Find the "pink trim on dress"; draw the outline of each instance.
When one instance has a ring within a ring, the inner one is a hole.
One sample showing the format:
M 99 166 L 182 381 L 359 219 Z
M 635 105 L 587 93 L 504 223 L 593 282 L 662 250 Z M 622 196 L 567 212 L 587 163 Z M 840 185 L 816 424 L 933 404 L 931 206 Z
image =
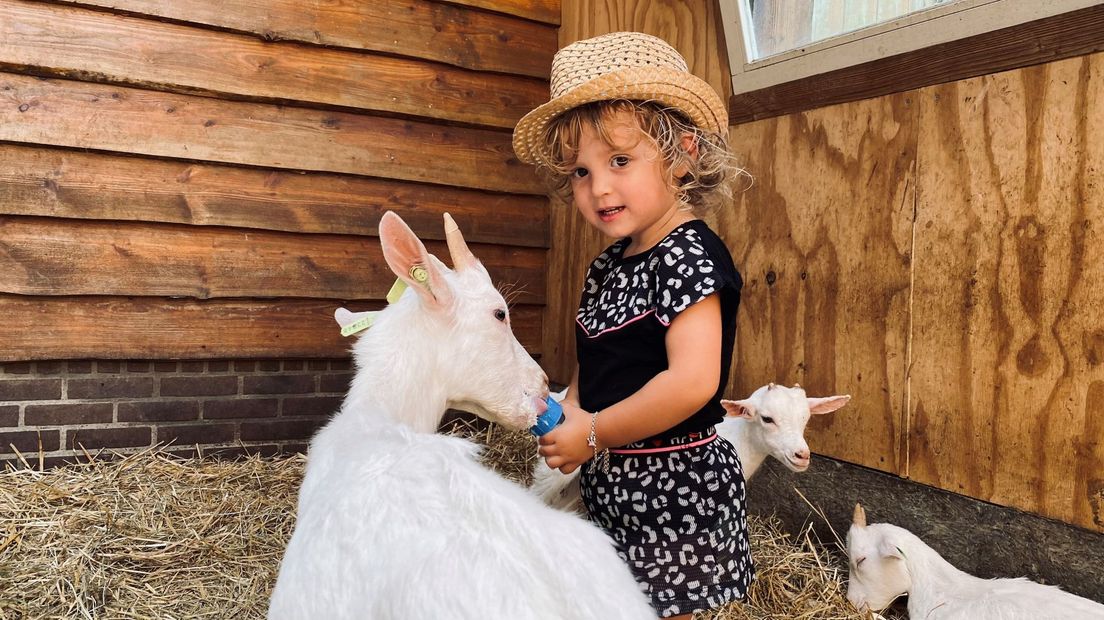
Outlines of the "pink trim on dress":
M 588 338 L 594 338 L 606 333 L 620 329 L 649 315 L 654 313 L 655 309 L 653 308 L 644 313 L 633 318 L 621 324 L 601 331 L 593 335 L 588 331 L 581 321 L 577 317 L 576 322 L 583 330 L 587 335 Z
M 716 433 L 706 438 L 691 443 L 648 449 L 650 448 L 630 449 L 609 449 L 608 452 L 616 454 L 644 454 L 670 452 L 695 447 L 709 443 L 717 438 Z

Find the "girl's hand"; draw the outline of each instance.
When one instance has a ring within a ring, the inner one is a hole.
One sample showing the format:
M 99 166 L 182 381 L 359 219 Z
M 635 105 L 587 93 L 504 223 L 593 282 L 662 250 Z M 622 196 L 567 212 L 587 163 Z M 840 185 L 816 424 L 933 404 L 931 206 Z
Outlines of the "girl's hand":
M 558 469 L 565 474 L 569 474 L 593 457 L 594 451 L 587 443 L 591 425 L 591 414 L 572 403 L 561 402 L 566 418 L 563 423 L 539 439 L 539 454 L 545 458 L 548 467 Z

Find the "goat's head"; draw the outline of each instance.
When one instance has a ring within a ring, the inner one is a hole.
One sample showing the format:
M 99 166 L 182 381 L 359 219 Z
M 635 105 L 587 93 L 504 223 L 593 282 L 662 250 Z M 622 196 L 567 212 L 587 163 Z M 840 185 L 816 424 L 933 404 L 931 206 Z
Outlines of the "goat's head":
M 742 400 L 722 400 L 721 404 L 729 415 L 747 419 L 749 424 L 749 439 L 760 444 L 765 451 L 795 472 L 802 472 L 808 468 L 810 461 L 810 450 L 803 435 L 810 416 L 830 413 L 844 406 L 850 399 L 850 395 L 840 395 L 821 398 L 810 398 L 798 384 L 791 388 L 773 384 L 769 384 L 756 390 L 749 398 Z
M 450 269 L 428 252 L 423 244 L 399 216 L 387 211 L 379 224 L 379 234 L 386 262 L 395 275 L 407 284 L 408 289 L 394 305 L 404 307 L 404 324 L 388 322 L 386 329 L 399 329 L 409 332 L 395 337 L 393 344 L 415 350 L 395 352 L 399 359 L 417 360 L 428 368 L 410 368 L 411 373 L 426 372 L 425 380 L 444 390 L 448 406 L 472 412 L 486 419 L 514 429 L 528 427 L 545 408 L 543 400 L 548 391 L 546 375 L 516 339 L 511 330 L 509 308 L 484 267 L 471 252 L 452 218 L 445 214 L 446 236 L 454 268 Z
M 847 546 L 849 562 L 849 574 L 847 598 L 858 610 L 869 609 L 873 611 L 879 611 L 887 607 L 900 596 L 908 593 L 911 588 L 911 577 L 900 543 L 901 528 L 887 524 L 866 524 L 865 512 L 860 504 L 856 504 L 852 522 L 847 537 Z

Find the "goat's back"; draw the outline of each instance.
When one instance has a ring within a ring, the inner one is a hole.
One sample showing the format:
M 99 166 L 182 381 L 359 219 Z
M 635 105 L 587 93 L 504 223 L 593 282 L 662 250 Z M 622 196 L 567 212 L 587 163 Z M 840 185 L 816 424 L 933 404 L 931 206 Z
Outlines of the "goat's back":
M 1066 592 L 1056 587 L 1039 584 L 1023 578 L 1010 579 L 973 579 L 969 585 L 956 592 L 943 591 L 939 597 L 939 603 L 932 609 L 910 609 L 910 617 L 926 617 L 935 620 L 1056 620 L 1104 620 L 1104 606 L 1084 598 Z
M 477 463 L 477 446 L 460 438 L 414 433 L 396 425 L 368 424 L 350 415 L 340 415 L 313 440 L 306 474 L 300 493 L 298 521 L 283 562 L 269 612 L 270 619 L 327 618 L 517 618 L 655 618 L 655 614 L 608 539 L 599 529 L 573 516 L 544 506 L 538 499 Z

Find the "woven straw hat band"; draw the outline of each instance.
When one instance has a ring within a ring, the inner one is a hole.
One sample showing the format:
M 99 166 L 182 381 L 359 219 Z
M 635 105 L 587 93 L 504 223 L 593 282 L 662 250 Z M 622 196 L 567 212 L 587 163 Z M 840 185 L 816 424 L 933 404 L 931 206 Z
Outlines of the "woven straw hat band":
M 719 134 L 727 129 L 728 121 L 727 109 L 717 92 L 705 81 L 690 73 L 686 61 L 673 47 L 657 37 L 638 32 L 617 32 L 572 43 L 558 51 L 553 60 L 550 81 L 551 100 L 533 110 L 520 120 L 514 130 L 513 147 L 519 159 L 527 163 L 538 163 L 546 147 L 543 143 L 544 133 L 550 122 L 568 110 L 590 102 L 615 100 L 652 101 L 684 112 L 696 126 Z

